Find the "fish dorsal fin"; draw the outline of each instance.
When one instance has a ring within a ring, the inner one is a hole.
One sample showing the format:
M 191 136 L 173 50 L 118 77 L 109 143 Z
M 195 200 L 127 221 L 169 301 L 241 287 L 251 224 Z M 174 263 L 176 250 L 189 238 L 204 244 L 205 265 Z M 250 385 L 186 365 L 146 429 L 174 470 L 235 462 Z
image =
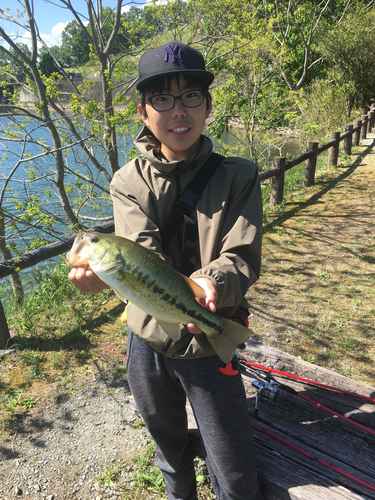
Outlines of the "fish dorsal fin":
M 206 293 L 205 290 L 194 281 L 191 279 L 187 277 L 182 275 L 185 280 L 193 292 L 195 297 L 198 298 L 204 298 L 206 297 Z

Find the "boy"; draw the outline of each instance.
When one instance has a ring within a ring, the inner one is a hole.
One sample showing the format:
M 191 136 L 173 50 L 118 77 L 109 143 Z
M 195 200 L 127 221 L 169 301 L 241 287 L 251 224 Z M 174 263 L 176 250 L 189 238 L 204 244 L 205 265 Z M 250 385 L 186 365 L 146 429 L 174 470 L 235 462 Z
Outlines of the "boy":
M 172 42 L 146 52 L 140 59 L 137 89 L 141 92 L 141 102 L 138 109 L 145 126 L 134 142 L 142 154 L 118 171 L 111 184 L 116 234 L 133 240 L 156 252 L 178 270 L 188 275 L 206 291 L 203 307 L 227 317 L 236 317 L 236 312 L 248 288 L 259 277 L 261 252 L 262 212 L 261 192 L 256 165 L 242 158 L 224 158 L 212 176 L 192 212 L 164 249 L 160 234 L 171 214 L 173 205 L 200 169 L 204 168 L 212 150 L 212 142 L 201 134 L 213 106 L 208 89 L 214 77 L 206 68 L 201 52 L 179 42 Z M 236 358 L 226 366 L 215 353 L 205 335 L 193 324 L 181 325 L 181 339 L 172 341 L 154 319 L 130 303 L 128 307 L 128 380 L 137 406 L 156 445 L 156 461 L 164 476 L 167 494 L 170 500 L 193 500 L 197 498 L 193 461 L 188 444 L 187 422 L 185 402 L 188 395 L 202 438 L 206 461 L 214 491 L 219 500 L 261 500 L 255 464 L 253 442 L 245 395 Z M 80 290 L 96 292 L 105 286 L 88 268 L 83 267 L 71 270 L 70 279 Z M 182 256 L 193 227 L 193 257 L 187 265 Z

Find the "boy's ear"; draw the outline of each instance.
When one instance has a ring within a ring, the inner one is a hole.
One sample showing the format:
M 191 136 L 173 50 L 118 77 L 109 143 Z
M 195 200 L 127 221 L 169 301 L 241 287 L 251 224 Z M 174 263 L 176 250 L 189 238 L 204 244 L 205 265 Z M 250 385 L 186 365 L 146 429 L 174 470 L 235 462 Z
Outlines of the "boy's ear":
M 208 94 L 207 97 L 206 115 L 206 119 L 208 118 L 212 110 L 212 98 L 210 94 Z
M 148 125 L 148 117 L 143 114 L 143 109 L 141 104 L 138 104 L 138 111 L 141 118 L 143 122 L 147 125 Z

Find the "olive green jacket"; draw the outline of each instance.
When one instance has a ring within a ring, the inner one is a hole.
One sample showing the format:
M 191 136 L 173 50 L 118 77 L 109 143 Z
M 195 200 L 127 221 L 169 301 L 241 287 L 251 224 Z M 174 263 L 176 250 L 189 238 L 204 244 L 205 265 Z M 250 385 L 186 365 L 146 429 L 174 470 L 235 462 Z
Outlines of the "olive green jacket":
M 198 240 L 196 258 L 196 270 L 190 278 L 207 277 L 215 282 L 218 291 L 217 313 L 223 316 L 232 317 L 251 284 L 257 280 L 260 274 L 262 229 L 262 199 L 257 167 L 250 161 L 240 158 L 225 158 L 210 180 L 190 217 L 198 224 Z M 116 234 L 137 242 L 158 253 L 160 257 L 169 261 L 175 268 L 179 269 L 180 253 L 176 236 L 171 242 L 163 255 L 159 228 L 163 228 L 171 213 L 173 204 L 212 152 L 212 142 L 202 134 L 201 147 L 195 156 L 182 161 L 169 162 L 158 155 L 160 145 L 146 126 L 134 142 L 141 154 L 116 172 L 111 184 L 111 194 L 113 202 Z M 128 324 L 134 333 L 155 349 L 171 357 L 187 358 L 209 356 L 215 354 L 205 334 L 191 335 L 185 326 L 181 325 L 182 334 L 181 339 L 172 342 L 154 318 L 148 315 L 131 303 L 127 311 Z

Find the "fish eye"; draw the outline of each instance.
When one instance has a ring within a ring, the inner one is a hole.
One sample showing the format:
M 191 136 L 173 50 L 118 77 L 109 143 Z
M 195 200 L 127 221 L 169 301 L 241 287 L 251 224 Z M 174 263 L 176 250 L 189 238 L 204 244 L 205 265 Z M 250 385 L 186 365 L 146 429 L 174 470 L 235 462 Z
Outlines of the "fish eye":
M 96 236 L 94 236 L 91 238 L 91 242 L 93 243 L 97 243 L 99 240 L 100 239 Z

